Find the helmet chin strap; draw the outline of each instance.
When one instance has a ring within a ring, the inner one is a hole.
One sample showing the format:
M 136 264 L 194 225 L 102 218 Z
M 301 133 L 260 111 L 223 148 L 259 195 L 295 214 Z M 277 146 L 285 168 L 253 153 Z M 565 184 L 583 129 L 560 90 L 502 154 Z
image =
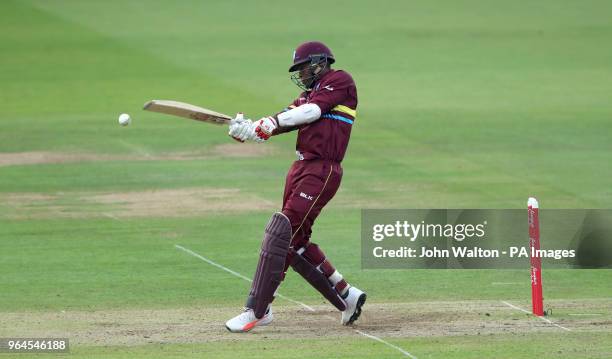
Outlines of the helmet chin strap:
M 327 62 L 325 61 L 323 67 L 321 63 L 318 63 L 313 66 L 314 67 L 311 78 L 312 78 L 311 87 L 311 89 L 313 84 L 319 79 L 319 75 L 327 68 Z
M 321 72 L 322 71 L 322 67 L 318 64 L 314 65 L 311 65 L 312 69 L 310 76 L 308 79 L 308 85 L 304 84 L 307 89 L 312 89 L 313 86 L 318 79 L 319 76 L 318 76 Z

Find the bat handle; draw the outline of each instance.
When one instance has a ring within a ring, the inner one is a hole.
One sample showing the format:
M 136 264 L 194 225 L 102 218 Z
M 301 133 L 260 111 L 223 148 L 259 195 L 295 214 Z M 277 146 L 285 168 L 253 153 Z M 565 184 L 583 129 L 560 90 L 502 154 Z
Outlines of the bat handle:
M 237 113 L 236 117 L 230 121 L 230 125 L 231 124 L 239 123 L 244 121 L 244 114 L 242 112 L 238 112 L 240 113 Z

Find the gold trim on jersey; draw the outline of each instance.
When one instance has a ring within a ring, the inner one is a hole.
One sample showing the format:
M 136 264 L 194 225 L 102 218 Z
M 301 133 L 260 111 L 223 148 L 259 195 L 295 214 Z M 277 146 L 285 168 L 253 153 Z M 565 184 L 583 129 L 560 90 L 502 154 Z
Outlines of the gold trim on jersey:
M 356 116 L 356 110 L 355 110 L 343 105 L 338 105 L 333 108 L 332 107 L 332 111 L 336 111 L 345 113 L 353 117 L 354 119 Z

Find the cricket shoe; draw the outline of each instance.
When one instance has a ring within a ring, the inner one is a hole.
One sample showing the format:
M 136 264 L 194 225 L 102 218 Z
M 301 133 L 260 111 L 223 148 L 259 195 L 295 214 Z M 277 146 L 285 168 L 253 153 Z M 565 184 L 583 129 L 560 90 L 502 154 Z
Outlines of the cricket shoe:
M 257 326 L 262 326 L 267 325 L 272 322 L 273 318 L 271 307 L 270 307 L 262 318 L 258 319 L 255 316 L 253 309 L 247 308 L 242 313 L 231 319 L 227 321 L 225 325 L 227 329 L 231 332 L 239 333 L 242 332 L 247 332 Z
M 344 299 L 346 303 L 346 310 L 342 311 L 341 320 L 342 325 L 350 325 L 358 319 L 361 313 L 361 309 L 365 302 L 367 297 L 365 293 L 357 288 L 350 286 L 347 295 Z

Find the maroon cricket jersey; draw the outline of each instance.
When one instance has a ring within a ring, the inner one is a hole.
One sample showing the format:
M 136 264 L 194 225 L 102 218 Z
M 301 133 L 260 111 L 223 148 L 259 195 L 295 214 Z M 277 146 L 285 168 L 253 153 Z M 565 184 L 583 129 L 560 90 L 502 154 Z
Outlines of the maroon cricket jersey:
M 323 159 L 341 162 L 344 157 L 349 141 L 352 126 L 355 120 L 357 104 L 358 103 L 356 86 L 349 73 L 339 70 L 331 70 L 320 79 L 311 90 L 302 93 L 299 98 L 295 100 L 289 108 L 293 108 L 306 103 L 312 103 L 320 106 L 322 116 L 312 123 L 300 126 L 297 138 L 296 149 L 299 158 L 304 160 Z

